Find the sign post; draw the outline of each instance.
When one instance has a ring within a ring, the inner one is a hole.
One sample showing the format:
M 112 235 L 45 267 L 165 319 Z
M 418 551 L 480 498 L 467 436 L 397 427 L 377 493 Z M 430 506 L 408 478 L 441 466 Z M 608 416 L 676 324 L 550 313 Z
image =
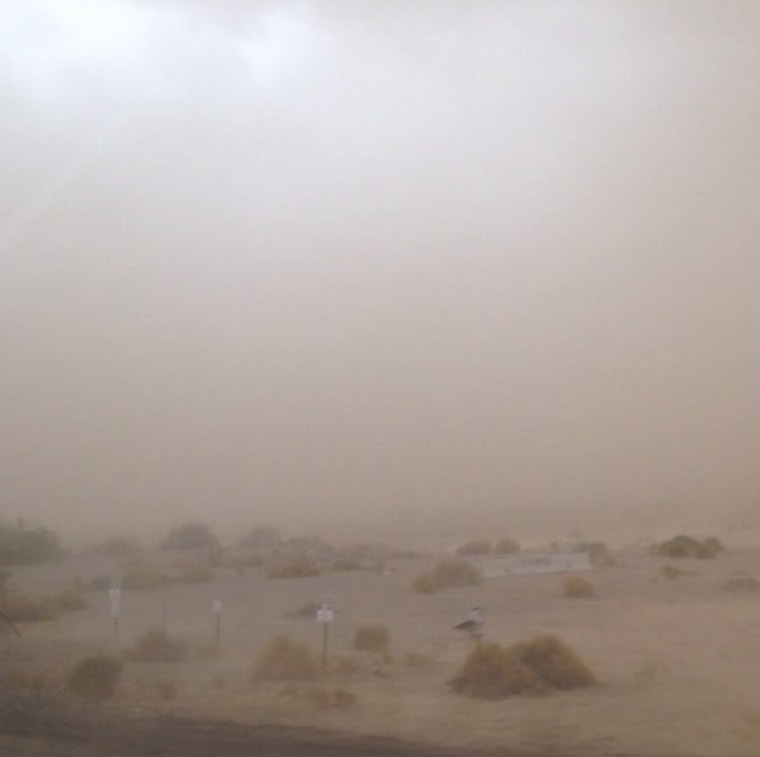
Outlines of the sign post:
M 322 640 L 322 660 L 323 668 L 327 668 L 328 656 L 328 648 L 329 626 L 334 620 L 334 610 L 331 603 L 323 602 L 317 611 L 316 618 L 317 622 L 321 624 L 323 629 Z
M 221 627 L 222 605 L 221 598 L 217 597 L 213 600 L 212 607 L 215 619 L 215 645 L 218 651 L 221 647 Z
M 111 608 L 111 615 L 113 626 L 113 636 L 114 644 L 118 646 L 119 640 L 119 629 L 120 607 L 120 600 L 121 590 L 119 586 L 115 584 L 112 587 L 109 592 Z

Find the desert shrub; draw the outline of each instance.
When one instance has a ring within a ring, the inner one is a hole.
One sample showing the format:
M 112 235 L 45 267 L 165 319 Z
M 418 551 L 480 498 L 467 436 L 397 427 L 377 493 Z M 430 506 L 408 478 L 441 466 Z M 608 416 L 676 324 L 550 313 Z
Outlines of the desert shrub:
M 46 597 L 37 597 L 13 591 L 5 592 L 0 602 L 0 608 L 11 622 L 21 623 L 26 622 L 36 622 L 53 620 L 58 617 L 59 609 L 55 601 Z
M 361 652 L 368 652 L 380 656 L 387 662 L 390 658 L 390 634 L 389 630 L 386 626 L 374 624 L 359 626 L 354 633 L 353 642 L 354 649 Z
M 661 569 L 662 574 L 669 580 L 674 580 L 682 576 L 693 576 L 698 574 L 693 571 L 684 570 L 672 565 L 663 565 Z
M 88 582 L 87 587 L 92 590 L 102 590 L 109 589 L 112 585 L 112 578 L 107 575 L 103 574 L 94 577 Z
M 338 676 L 350 676 L 359 672 L 361 666 L 358 660 L 354 657 L 347 655 L 333 655 L 330 660 L 329 667 L 330 674 Z
M 174 578 L 175 581 L 181 583 L 204 583 L 214 580 L 214 572 L 209 568 L 202 566 L 189 566 L 182 569 Z
M 720 551 L 716 543 L 715 537 L 704 541 L 699 540 L 689 536 L 679 535 L 656 546 L 656 555 L 674 558 L 685 558 L 708 559 L 712 558 Z
M 705 546 L 713 551 L 713 554 L 717 554 L 724 551 L 724 546 L 720 539 L 714 536 L 706 538 L 703 542 Z
M 482 583 L 482 575 L 479 569 L 473 564 L 463 560 L 452 559 L 439 561 L 431 572 L 417 577 L 412 584 L 412 589 L 417 592 L 424 593 L 431 593 L 441 589 L 477 585 Z
M 318 610 L 322 604 L 321 602 L 313 601 L 307 601 L 297 609 L 287 613 L 286 617 L 293 618 L 303 618 L 314 619 Z
M 165 573 L 155 566 L 146 564 L 139 564 L 130 567 L 123 575 L 121 581 L 121 588 L 129 590 L 143 590 L 160 588 L 166 584 L 167 579 Z
M 184 550 L 188 549 L 217 551 L 220 547 L 219 540 L 207 524 L 195 522 L 190 522 L 181 525 L 171 530 L 161 546 L 162 550 L 177 549 Z
M 274 560 L 266 566 L 265 570 L 266 574 L 269 578 L 297 578 L 314 576 L 319 574 L 319 566 L 316 560 L 306 553 L 299 552 L 284 555 Z
M 424 668 L 428 667 L 433 663 L 433 659 L 431 655 L 414 651 L 409 651 L 404 656 L 404 661 L 407 666 L 413 668 Z
M 318 675 L 320 667 L 317 658 L 309 646 L 303 643 L 282 635 L 274 638 L 268 642 L 257 658 L 251 673 L 251 679 L 255 681 L 270 681 L 303 680 L 313 679 Z
M 520 551 L 520 547 L 517 541 L 507 537 L 505 537 L 498 540 L 495 545 L 493 550 L 495 554 L 502 555 L 513 554 Z
M 478 539 L 466 543 L 460 546 L 457 550 L 457 555 L 462 556 L 481 556 L 490 554 L 492 550 L 491 542 L 486 539 Z
M 118 534 L 107 538 L 94 544 L 86 550 L 88 553 L 110 557 L 128 557 L 133 555 L 142 551 L 142 547 L 134 537 Z
M 249 533 L 241 538 L 239 542 L 239 546 L 244 549 L 270 549 L 277 546 L 283 542 L 282 536 L 278 529 L 271 525 L 264 524 L 253 527 Z
M 588 554 L 591 562 L 595 567 L 607 567 L 615 565 L 615 560 L 608 547 L 604 542 L 598 541 L 592 541 L 590 542 L 580 542 L 575 546 L 574 551 Z
M 178 663 L 187 660 L 189 651 L 187 642 L 183 638 L 171 635 L 160 629 L 150 629 L 139 638 L 135 646 L 129 653 L 130 658 L 137 661 L 145 662 Z
M 431 573 L 426 573 L 418 575 L 412 582 L 411 587 L 413 591 L 417 593 L 430 594 L 438 591 L 440 587 L 437 582 L 435 576 Z
M 51 599 L 59 609 L 65 611 L 73 611 L 82 610 L 87 608 L 87 602 L 81 589 L 77 586 L 70 586 Z
M 554 636 L 542 636 L 528 642 L 519 643 L 507 648 L 495 643 L 482 644 L 475 648 L 468 656 L 460 672 L 449 682 L 452 689 L 457 693 L 467 696 L 486 699 L 500 699 L 518 695 L 538 695 L 554 689 L 564 690 L 592 686 L 596 681 L 594 675 L 569 647 Z
M 587 598 L 594 596 L 594 588 L 592 583 L 588 580 L 579 576 L 567 576 L 564 581 L 563 586 L 563 596 L 570 598 Z
M 113 695 L 123 670 L 122 663 L 116 658 L 103 654 L 88 657 L 79 662 L 72 671 L 66 682 L 66 689 L 78 697 L 92 701 L 101 701 Z
M 58 537 L 55 533 L 43 527 L 32 527 L 21 519 L 13 523 L 0 522 L 0 565 L 21 565 L 48 562 L 62 557 L 63 553 Z

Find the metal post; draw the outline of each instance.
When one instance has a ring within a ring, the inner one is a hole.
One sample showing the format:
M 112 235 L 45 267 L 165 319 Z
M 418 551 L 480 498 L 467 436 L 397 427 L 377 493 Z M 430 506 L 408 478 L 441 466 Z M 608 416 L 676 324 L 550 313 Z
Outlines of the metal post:
M 222 629 L 221 619 L 222 613 L 222 604 L 221 599 L 215 598 L 213 602 L 213 608 L 215 619 L 215 645 L 217 650 L 221 649 Z

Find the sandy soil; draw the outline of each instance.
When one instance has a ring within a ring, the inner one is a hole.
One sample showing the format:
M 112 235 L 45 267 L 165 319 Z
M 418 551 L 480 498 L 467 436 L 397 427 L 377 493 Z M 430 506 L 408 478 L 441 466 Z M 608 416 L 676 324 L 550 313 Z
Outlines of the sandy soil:
M 710 561 L 667 561 L 633 549 L 617 554 L 618 565 L 589 573 L 597 592 L 593 598 L 572 600 L 561 597 L 562 576 L 552 575 L 494 579 L 479 587 L 418 596 L 409 590 L 409 581 L 428 566 L 432 558 L 398 561 L 391 576 L 361 571 L 282 581 L 220 569 L 213 584 L 182 585 L 151 592 L 124 592 L 119 645 L 126 648 L 150 626 L 160 626 L 166 604 L 169 631 L 185 634 L 200 651 L 200 657 L 179 666 L 130 663 L 114 706 L 125 718 L 124 734 L 153 734 L 153 754 L 180 753 L 155 751 L 195 727 L 216 732 L 217 754 L 340 754 L 333 742 L 326 752 L 306 751 L 332 731 L 353 739 L 345 754 L 401 754 L 442 753 L 442 748 L 508 755 L 681 755 L 693 757 L 738 757 L 760 754 L 760 686 L 753 663 L 760 658 L 760 591 L 727 591 L 724 583 L 739 576 L 760 577 L 760 549 L 731 550 Z M 462 663 L 471 642 L 450 629 L 475 603 L 485 608 L 487 636 L 503 643 L 551 632 L 573 645 L 598 674 L 599 687 L 536 699 L 483 702 L 459 698 L 448 691 L 446 682 Z M 340 710 L 316 707 L 308 695 L 310 686 L 252 685 L 247 672 L 260 646 L 281 631 L 320 646 L 320 629 L 313 620 L 288 617 L 306 602 L 323 599 L 334 601 L 338 613 L 330 635 L 330 656 L 353 655 L 362 667 L 357 673 L 329 680 L 357 695 L 357 707 Z M 25 625 L 21 640 L 6 634 L 0 639 L 2 669 L 44 675 L 45 694 L 54 692 L 74 660 L 90 650 L 113 647 L 107 592 L 88 592 L 89 608 L 51 623 Z M 77 576 L 85 580 L 114 568 L 100 560 L 79 558 L 60 565 L 14 571 L 14 585 L 26 591 L 55 591 Z M 370 622 L 385 623 L 392 633 L 394 661 L 381 667 L 350 650 L 355 626 Z M 206 654 L 213 637 L 212 599 L 223 598 L 223 655 L 217 660 Z M 51 738 L 30 739 L 11 745 L 0 743 L 0 753 L 44 755 Z M 238 752 L 235 740 L 255 739 L 263 727 L 283 729 L 253 752 Z M 384 751 L 371 752 L 379 736 L 432 747 L 383 746 Z M 87 744 L 63 741 L 54 754 L 89 754 Z M 664 563 L 692 572 L 671 580 L 661 573 Z M 168 682 L 177 693 L 167 700 L 161 694 Z M 294 727 L 315 729 L 306 739 Z M 229 738 L 229 750 L 219 747 Z

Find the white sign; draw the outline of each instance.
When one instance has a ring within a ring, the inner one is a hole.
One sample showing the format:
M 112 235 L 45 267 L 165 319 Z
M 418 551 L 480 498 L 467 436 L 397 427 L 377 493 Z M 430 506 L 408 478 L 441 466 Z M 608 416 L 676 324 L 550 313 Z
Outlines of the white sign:
M 330 604 L 325 603 L 321 605 L 317 611 L 316 618 L 317 622 L 324 624 L 328 624 L 334 622 L 334 610 Z
M 216 614 L 220 614 L 222 611 L 222 603 L 221 599 L 217 598 L 216 597 L 213 601 L 213 612 Z

